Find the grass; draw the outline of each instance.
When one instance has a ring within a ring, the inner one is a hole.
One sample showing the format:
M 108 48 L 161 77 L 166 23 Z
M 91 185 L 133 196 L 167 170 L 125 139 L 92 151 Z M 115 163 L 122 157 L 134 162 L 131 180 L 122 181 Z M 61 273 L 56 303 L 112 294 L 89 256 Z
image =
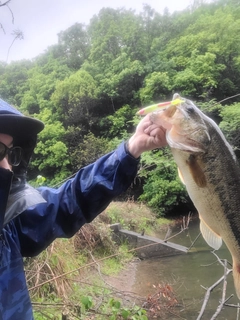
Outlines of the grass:
M 79 231 L 72 239 L 58 239 L 46 250 L 36 258 L 27 260 L 26 267 L 26 272 L 31 296 L 37 320 L 41 316 L 42 320 L 51 318 L 46 309 L 45 304 L 50 302 L 52 313 L 54 308 L 52 303 L 58 302 L 54 312 L 56 315 L 63 313 L 67 305 L 73 305 L 74 315 L 78 315 L 78 309 L 81 305 L 80 297 L 91 297 L 97 303 L 107 304 L 108 299 L 112 298 L 113 292 L 106 287 L 104 280 L 104 276 L 115 276 L 134 258 L 134 254 L 129 252 L 127 244 L 123 243 L 119 246 L 114 243 L 111 237 L 110 225 L 116 223 L 121 223 L 123 228 L 137 232 L 145 230 L 145 234 L 154 236 L 162 227 L 166 229 L 170 221 L 162 218 L 157 219 L 150 209 L 141 204 L 128 201 L 126 202 L 112 202 L 103 213 L 96 218 L 92 223 L 84 226 Z M 45 308 L 46 317 L 41 313 L 42 308 Z M 46 282 L 43 287 L 38 285 L 44 282 Z
M 109 218 L 111 224 L 120 223 L 124 229 L 127 229 L 136 232 L 141 233 L 142 230 L 145 230 L 145 234 L 152 236 L 161 228 L 164 228 L 172 222 L 168 219 L 162 218 L 156 218 L 155 214 L 145 205 L 141 203 L 137 203 L 130 201 L 125 202 L 112 202 L 108 207 L 103 214 Z

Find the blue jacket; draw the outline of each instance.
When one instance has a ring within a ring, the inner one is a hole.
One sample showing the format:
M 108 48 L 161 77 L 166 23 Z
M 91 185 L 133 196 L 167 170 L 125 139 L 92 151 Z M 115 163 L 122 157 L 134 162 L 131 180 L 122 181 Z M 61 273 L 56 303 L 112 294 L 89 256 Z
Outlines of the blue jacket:
M 33 319 L 32 309 L 25 278 L 23 262 L 23 257 L 31 257 L 37 255 L 51 244 L 54 239 L 62 237 L 68 238 L 73 236 L 84 224 L 92 221 L 98 214 L 104 210 L 113 199 L 127 189 L 133 180 L 137 172 L 138 161 L 126 152 L 124 142 L 115 151 L 104 156 L 99 159 L 94 163 L 80 170 L 74 178 L 67 181 L 58 189 L 43 187 L 39 188 L 40 196 L 39 201 L 32 205 L 30 196 L 28 201 L 22 203 L 23 212 L 14 206 L 17 202 L 13 201 L 8 211 L 16 211 L 16 214 L 12 215 L 6 220 L 0 235 L 0 320 L 28 320 Z M 0 211 L 5 207 L 8 208 L 8 192 L 6 192 L 6 182 L 1 183 L 4 179 L 0 177 Z

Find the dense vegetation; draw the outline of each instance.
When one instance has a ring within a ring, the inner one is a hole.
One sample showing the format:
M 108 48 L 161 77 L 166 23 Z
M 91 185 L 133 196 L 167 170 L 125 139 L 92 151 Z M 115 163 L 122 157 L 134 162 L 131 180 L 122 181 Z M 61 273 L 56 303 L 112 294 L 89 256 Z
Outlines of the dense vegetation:
M 221 104 L 216 103 L 239 93 L 240 79 L 240 2 L 236 0 L 218 0 L 207 4 L 203 1 L 195 0 L 188 9 L 171 14 L 166 10 L 163 15 L 155 11 L 148 5 L 143 6 L 142 12 L 138 14 L 132 10 L 104 8 L 86 25 L 77 23 L 58 34 L 58 43 L 46 49 L 44 53 L 31 60 L 24 60 L 6 64 L 3 60 L 0 64 L 0 96 L 17 107 L 26 114 L 36 117 L 45 122 L 45 129 L 40 135 L 29 173 L 29 179 L 34 181 L 39 174 L 46 178 L 45 184 L 54 185 L 72 175 L 81 167 L 93 161 L 101 155 L 113 149 L 124 139 L 129 137 L 139 119 L 134 115 L 141 106 L 171 98 L 173 93 L 177 92 L 194 100 L 220 124 L 235 147 L 239 145 L 238 125 L 240 120 L 238 97 Z M 172 211 L 175 207 L 188 201 L 184 188 L 177 177 L 176 169 L 168 149 L 151 152 L 143 155 L 136 186 L 133 190 L 134 197 L 145 201 L 161 215 Z M 226 103 L 236 103 L 227 108 Z
M 113 149 L 123 140 L 129 137 L 139 120 L 135 115 L 137 110 L 142 106 L 172 98 L 172 93 L 177 92 L 193 100 L 218 123 L 234 147 L 239 158 L 240 138 L 239 130 L 240 118 L 240 0 L 216 0 L 206 4 L 204 0 L 194 0 L 188 9 L 171 14 L 166 10 L 163 15 L 155 11 L 148 5 L 143 6 L 142 12 L 138 14 L 132 10 L 103 8 L 86 26 L 78 22 L 68 29 L 59 33 L 57 44 L 47 48 L 45 52 L 32 60 L 24 60 L 10 63 L 0 62 L 0 97 L 17 107 L 26 115 L 30 115 L 44 121 L 46 129 L 41 133 L 29 171 L 29 180 L 37 185 L 43 183 L 54 186 L 103 154 Z M 81 236 L 81 246 L 87 243 L 89 248 L 75 248 L 63 239 L 56 242 L 34 260 L 26 260 L 26 273 L 31 296 L 34 302 L 35 319 L 66 319 L 63 311 L 71 312 L 72 318 L 86 319 L 86 314 L 93 307 L 104 316 L 95 319 L 106 319 L 105 315 L 110 314 L 112 319 L 146 319 L 144 309 L 121 309 L 118 301 L 112 298 L 112 290 L 101 287 L 103 283 L 92 288 L 84 275 L 93 271 L 82 271 L 82 266 L 89 267 L 86 262 L 106 256 L 108 263 L 107 270 L 111 269 L 110 263 L 119 266 L 132 258 L 127 249 L 122 246 L 117 247 L 111 242 L 107 227 L 95 221 L 90 225 L 84 226 L 76 237 Z M 144 201 L 156 211 L 158 215 L 168 214 L 178 208 L 189 203 L 185 190 L 178 178 L 175 166 L 168 148 L 147 153 L 142 156 L 138 176 L 133 187 L 126 196 Z M 156 217 L 148 216 L 144 210 L 137 208 L 132 220 L 126 223 L 132 230 L 137 219 L 142 214 L 141 219 L 138 223 L 138 233 L 144 228 L 149 234 L 149 228 L 156 225 Z M 105 218 L 107 223 L 114 223 L 124 216 L 112 208 L 97 219 Z M 130 212 L 125 207 L 124 211 L 127 217 L 131 216 Z M 94 245 L 102 252 L 94 251 Z M 115 253 L 115 259 L 108 258 Z M 164 290 L 164 298 L 169 298 Z M 161 301 L 161 311 L 165 302 Z M 94 306 L 92 298 L 97 301 Z M 45 177 L 36 179 L 38 175 Z

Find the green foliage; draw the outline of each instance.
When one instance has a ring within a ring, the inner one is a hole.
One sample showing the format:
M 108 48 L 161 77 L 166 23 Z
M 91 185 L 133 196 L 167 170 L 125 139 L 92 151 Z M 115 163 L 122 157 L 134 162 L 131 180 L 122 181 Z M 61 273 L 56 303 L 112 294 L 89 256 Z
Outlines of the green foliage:
M 35 151 L 29 171 L 29 178 L 34 181 L 39 174 L 46 178 L 46 184 L 54 184 L 71 175 L 81 167 L 92 162 L 101 155 L 113 149 L 123 140 L 127 139 L 133 131 L 136 124 L 134 113 L 141 105 L 172 98 L 172 93 L 177 92 L 194 100 L 219 123 L 230 141 L 238 149 L 240 145 L 238 131 L 238 105 L 222 109 L 220 105 L 212 106 L 218 101 L 239 93 L 240 81 L 240 44 L 239 40 L 240 22 L 240 7 L 238 2 L 233 0 L 217 0 L 210 3 L 203 1 L 194 1 L 188 9 L 170 14 L 167 9 L 162 15 L 145 3 L 141 12 L 137 13 L 132 10 L 104 8 L 92 18 L 88 26 L 78 23 L 59 33 L 57 44 L 50 47 L 42 54 L 32 61 L 27 60 L 0 65 L 1 84 L 0 89 L 0 96 L 19 108 L 24 114 L 36 117 L 45 122 L 46 127 L 39 137 L 39 143 Z M 176 177 L 176 171 L 173 161 L 163 152 L 142 155 L 141 169 L 138 177 L 143 188 L 141 199 L 156 209 L 159 214 L 165 213 L 176 205 L 186 200 L 184 188 Z M 232 102 L 238 102 L 240 97 L 236 97 Z
M 127 139 L 130 131 L 131 133 L 133 129 L 132 120 L 134 116 L 136 113 L 136 109 L 132 108 L 128 105 L 124 105 L 112 115 L 110 115 L 101 121 L 101 125 L 108 128 L 108 132 L 106 134 L 109 139 L 117 137 L 120 139 Z
M 115 299 L 116 298 L 111 298 L 103 304 L 102 304 L 101 308 L 101 312 L 103 315 L 103 317 L 98 317 L 98 319 L 105 319 L 106 316 L 109 320 L 125 319 L 140 320 L 148 320 L 147 313 L 145 312 L 147 311 L 142 308 L 136 306 L 133 308 L 129 308 L 123 307 L 120 301 Z M 93 307 L 93 301 L 91 296 L 85 296 L 81 297 L 81 318 L 79 319 L 83 319 L 88 315 L 88 311 Z
M 28 173 L 33 185 L 54 185 L 117 146 L 121 142 L 130 136 L 139 119 L 133 115 L 140 106 L 167 99 L 171 99 L 172 93 L 177 92 L 192 99 L 219 124 L 227 138 L 234 147 L 239 158 L 240 142 L 239 128 L 240 124 L 240 105 L 238 96 L 229 101 L 235 104 L 222 106 L 217 101 L 239 94 L 240 82 L 240 1 L 230 0 L 217 0 L 210 3 L 203 1 L 193 1 L 189 9 L 171 14 L 167 10 L 162 14 L 158 13 L 147 4 L 143 5 L 143 12 L 137 13 L 132 10 L 105 8 L 92 18 L 88 26 L 77 23 L 58 34 L 58 44 L 50 47 L 33 61 L 23 61 L 0 65 L 0 96 L 20 109 L 24 114 L 36 117 L 45 123 L 45 128 L 39 136 L 39 142 L 35 150 Z M 143 202 L 153 209 L 157 217 L 165 215 L 189 200 L 185 188 L 177 177 L 177 169 L 168 148 L 142 154 L 137 180 L 140 186 L 139 207 Z M 111 319 L 147 320 L 146 312 L 141 308 L 126 308 L 121 302 L 110 296 L 109 290 L 81 284 L 74 280 L 72 284 L 73 291 L 70 296 L 81 312 L 76 308 L 75 314 L 80 319 L 86 319 L 99 296 L 102 303 L 100 309 L 104 319 L 110 315 Z M 37 275 L 47 277 L 46 267 L 51 273 L 60 274 L 74 269 L 72 260 L 77 260 L 79 264 L 86 263 L 86 253 L 79 255 L 74 252 L 62 262 L 60 255 L 67 257 L 69 248 L 62 252 L 54 252 L 51 257 L 51 263 L 46 264 L 46 254 L 35 265 L 36 272 L 43 271 Z M 141 233 L 141 229 L 150 230 L 153 224 L 157 225 L 156 220 L 145 217 L 146 213 L 142 207 L 136 211 L 128 209 L 128 221 L 122 217 L 119 202 L 117 207 L 110 208 L 108 218 L 112 222 L 120 222 L 130 229 Z M 42 303 L 46 297 L 53 302 L 67 296 L 56 292 L 65 286 L 48 284 L 41 286 L 41 293 L 33 292 L 37 302 Z M 48 315 L 35 311 L 35 319 L 60 319 L 61 315 L 56 315 L 56 308 L 49 308 Z M 120 260 L 115 257 L 102 265 L 104 271 L 117 270 L 121 265 Z M 129 260 L 124 243 L 120 251 L 122 260 Z M 136 225 L 136 219 L 141 213 L 143 217 L 140 224 Z M 110 246 L 103 249 L 105 255 L 110 251 Z M 58 270 L 64 265 L 64 270 Z
M 28 182 L 32 185 L 32 186 L 36 188 L 42 186 L 46 184 L 46 178 L 41 175 L 39 175 L 36 177 L 37 178 Z
M 194 50 L 191 55 L 186 67 L 183 71 L 178 72 L 174 78 L 174 85 L 181 91 L 183 95 L 196 95 L 204 97 L 209 95 L 209 90 L 217 87 L 218 82 L 221 71 L 225 69 L 225 66 L 222 64 L 215 64 L 216 55 L 208 52 L 203 55 L 199 54 L 198 50 Z
M 64 80 L 57 83 L 56 89 L 52 95 L 51 98 L 52 103 L 57 107 L 58 112 L 61 116 L 61 120 L 66 127 L 74 125 L 74 126 L 81 127 L 85 134 L 89 132 L 96 121 L 95 118 L 94 112 L 99 113 L 95 111 L 96 103 L 95 105 L 95 99 L 97 92 L 97 88 L 96 83 L 92 77 L 88 72 L 83 70 L 79 70 Z
M 77 105 L 79 101 L 82 97 L 94 97 L 96 93 L 96 86 L 95 82 L 91 76 L 85 71 L 80 70 L 73 74 L 69 77 L 62 81 L 57 83 L 56 89 L 52 96 L 52 101 L 57 105 L 62 103 L 66 104 L 66 103 L 70 104 Z
M 221 113 L 222 120 L 220 123 L 220 127 L 224 133 L 226 137 L 236 151 L 237 156 L 239 157 L 240 143 L 239 126 L 240 128 L 240 103 L 235 103 L 232 105 L 227 105 L 222 108 Z
M 144 309 L 137 307 L 136 307 L 132 309 L 122 308 L 121 303 L 121 302 L 113 298 L 112 297 L 109 301 L 107 306 L 105 307 L 108 307 L 110 316 L 109 317 L 110 320 L 116 320 L 120 318 L 118 317 L 122 317 L 123 319 L 142 320 L 148 320 L 147 315 L 146 317 L 146 312 Z
M 67 64 L 70 69 L 78 70 L 87 58 L 88 58 L 90 50 L 90 41 L 88 34 L 84 25 L 79 23 L 75 23 L 75 24 L 66 30 L 62 31 L 58 34 L 58 46 L 58 50 L 55 51 L 55 54 L 59 60 L 60 57 L 62 61 Z
M 227 105 L 223 107 L 220 114 L 221 114 L 222 120 L 220 124 L 221 129 L 228 135 L 231 134 L 232 130 L 234 132 L 237 130 L 239 130 L 240 124 L 240 103 L 235 103 L 232 105 Z
M 32 68 L 32 63 L 29 61 L 23 61 L 19 62 L 15 62 L 10 64 L 8 64 L 4 67 L 0 73 L 1 74 L 1 78 L 0 95 L 3 99 L 14 105 L 19 105 L 23 94 L 26 89 L 26 80 L 27 82 L 29 76 L 28 75 L 29 70 Z
M 140 200 L 147 202 L 149 206 L 154 209 L 158 216 L 164 215 L 170 212 L 180 204 L 187 201 L 186 200 L 183 188 L 180 182 L 176 181 L 170 181 L 166 179 L 162 178 L 157 178 L 158 172 L 155 172 L 155 174 L 149 177 L 147 182 L 144 186 L 144 193 L 140 196 Z
M 57 121 L 52 121 L 51 117 L 52 115 L 50 110 L 44 108 L 44 111 L 37 117 L 45 123 L 45 127 L 43 131 L 39 134 L 39 140 L 40 140 L 35 149 L 35 155 L 32 160 L 31 165 L 39 171 L 42 175 L 48 179 L 50 178 L 54 179 L 54 174 L 58 173 L 57 181 L 60 181 L 68 175 L 69 173 L 67 168 L 70 163 L 68 152 L 68 148 L 62 140 L 65 134 L 65 130 L 61 122 Z
M 31 115 L 39 112 L 47 107 L 47 108 L 51 109 L 56 118 L 56 109 L 54 105 L 49 101 L 51 96 L 55 89 L 57 82 L 63 79 L 70 74 L 69 70 L 66 66 L 62 65 L 56 60 L 52 59 L 52 57 L 48 57 L 47 62 L 42 66 L 38 65 L 34 65 L 28 72 L 28 77 L 25 83 L 25 87 L 21 99 L 20 108 L 22 111 Z
M 187 194 L 185 188 L 177 177 L 177 171 L 176 166 L 167 149 L 154 152 L 146 153 L 142 158 L 143 167 L 139 174 L 140 176 L 144 178 L 143 194 L 138 199 L 145 202 L 157 213 L 158 217 L 166 214 L 171 211 L 179 205 L 187 202 Z
M 83 310 L 81 310 L 83 314 L 93 306 L 93 301 L 91 296 L 82 296 L 81 299 L 81 304 L 82 308 L 81 309 Z
M 178 37 L 173 37 L 167 46 L 165 51 L 169 59 L 172 59 L 176 66 L 177 71 L 183 72 L 184 83 L 181 83 L 184 94 L 189 94 L 197 96 L 205 95 L 212 97 L 213 94 L 220 99 L 226 95 L 234 94 L 237 90 L 235 86 L 239 72 L 237 64 L 237 58 L 239 50 L 239 41 L 237 40 L 239 35 L 239 19 L 235 16 L 239 9 L 239 5 L 236 5 L 234 10 L 231 6 L 221 4 L 221 1 L 216 1 L 214 6 L 208 5 L 204 5 L 197 7 L 193 13 L 188 15 L 187 19 L 195 18 L 195 20 L 188 24 Z M 191 77 L 193 77 L 193 83 L 192 88 L 187 86 L 191 84 Z M 199 80 L 201 85 L 200 88 L 196 87 Z M 176 74 L 178 82 L 181 75 Z M 207 93 L 207 87 L 212 91 Z M 206 71 L 206 76 L 201 70 Z M 228 82 L 231 86 L 225 86 Z M 222 81 L 226 82 L 224 86 Z
M 167 94 L 168 95 L 171 88 L 170 79 L 169 75 L 165 72 L 154 72 L 150 74 L 145 78 L 145 86 L 139 90 L 140 94 L 140 99 L 142 103 L 143 104 L 153 102 L 159 100 L 166 99 Z
M 105 154 L 106 152 L 111 151 L 108 146 L 108 140 L 107 140 L 103 138 L 99 138 L 95 137 L 91 132 L 83 137 L 83 140 L 77 146 L 76 144 L 74 148 L 70 154 L 69 158 L 71 159 L 71 164 L 74 171 L 75 173 L 80 168 L 89 164 L 95 161 L 101 156 Z

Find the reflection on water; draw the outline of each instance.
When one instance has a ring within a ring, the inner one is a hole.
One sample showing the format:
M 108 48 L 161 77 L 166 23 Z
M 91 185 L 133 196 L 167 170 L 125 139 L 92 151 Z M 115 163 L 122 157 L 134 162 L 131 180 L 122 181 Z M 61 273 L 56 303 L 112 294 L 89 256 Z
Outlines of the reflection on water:
M 207 288 L 214 284 L 223 274 L 224 270 L 222 265 L 218 262 L 215 256 L 211 253 L 212 249 L 208 246 L 201 235 L 194 245 L 192 252 L 185 254 L 163 258 L 151 259 L 141 261 L 138 265 L 136 274 L 135 283 L 132 290 L 145 297 L 154 293 L 153 285 L 157 285 L 160 283 L 168 283 L 172 285 L 177 295 L 180 306 L 177 312 L 184 320 L 197 319 L 198 314 L 201 309 L 202 303 L 206 292 L 203 287 Z M 192 243 L 199 233 L 199 221 L 190 222 L 189 229 L 170 241 L 190 247 Z M 207 320 L 211 319 L 216 310 L 222 295 L 222 282 L 212 293 L 204 315 L 202 319 Z M 217 319 L 222 320 L 226 320 L 236 319 L 237 312 L 235 308 L 225 307 Z M 226 298 L 233 294 L 235 295 L 228 303 L 234 304 L 238 303 L 233 285 L 232 274 L 227 277 L 227 291 Z M 221 249 L 217 251 L 219 258 L 226 259 L 231 262 L 231 257 L 224 244 Z M 180 232 L 180 225 L 173 230 L 173 234 Z M 169 319 L 174 320 L 173 315 L 169 315 Z M 163 234 L 160 238 L 164 238 Z

